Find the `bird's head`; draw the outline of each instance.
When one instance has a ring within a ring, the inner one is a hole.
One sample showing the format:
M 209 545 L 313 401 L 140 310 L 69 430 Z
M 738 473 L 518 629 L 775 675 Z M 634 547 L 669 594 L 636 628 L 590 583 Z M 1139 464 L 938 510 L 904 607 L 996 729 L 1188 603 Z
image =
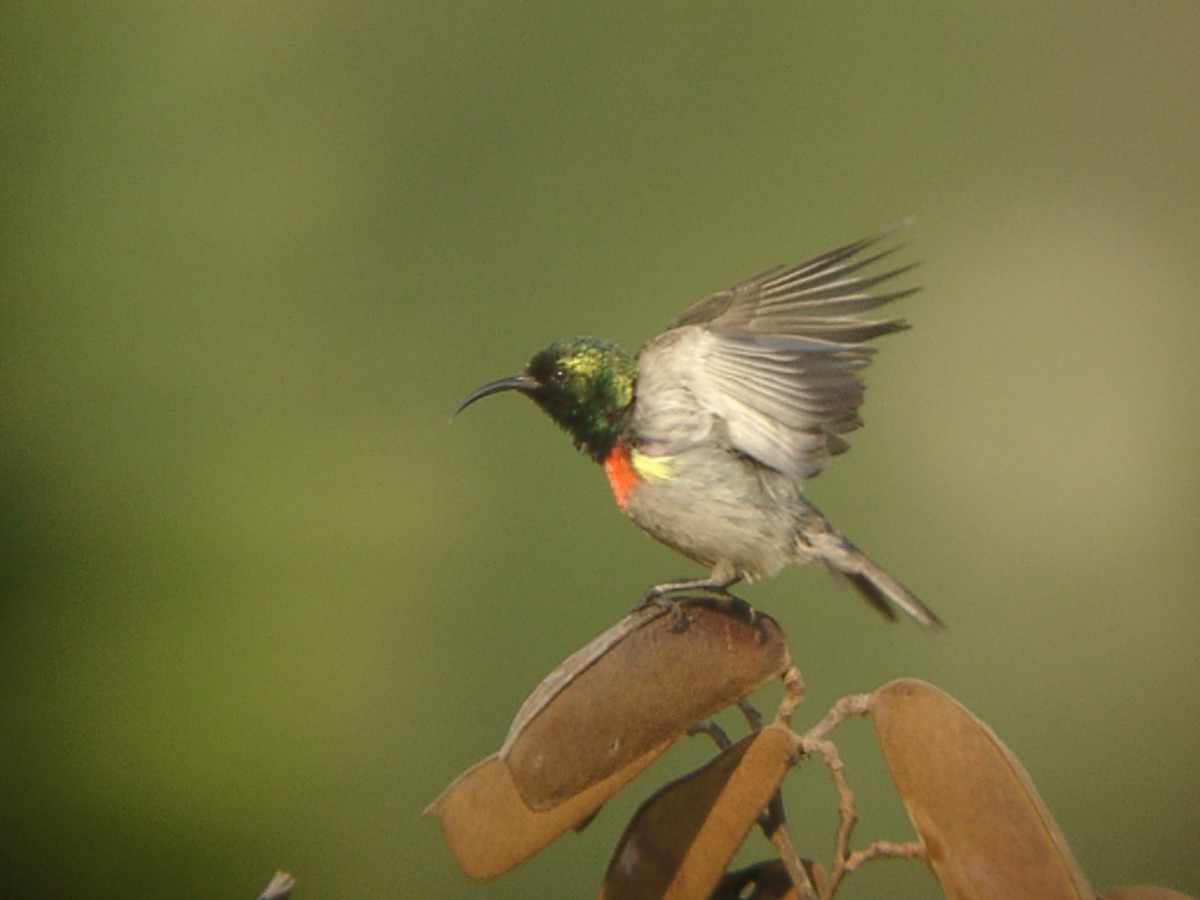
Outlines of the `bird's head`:
M 520 373 L 487 383 L 469 394 L 456 410 L 455 415 L 477 400 L 501 391 L 516 390 L 530 398 L 574 438 L 575 443 L 597 461 L 603 461 L 625 425 L 633 402 L 636 367 L 634 359 L 613 343 L 592 337 L 575 337 L 554 342 L 536 354 Z

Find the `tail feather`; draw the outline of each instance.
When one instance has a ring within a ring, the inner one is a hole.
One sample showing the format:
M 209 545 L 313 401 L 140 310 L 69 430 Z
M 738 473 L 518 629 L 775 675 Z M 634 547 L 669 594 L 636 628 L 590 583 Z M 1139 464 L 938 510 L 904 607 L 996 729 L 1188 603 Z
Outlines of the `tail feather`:
M 812 558 L 813 552 L 834 572 L 846 578 L 864 599 L 889 619 L 896 620 L 894 608 L 898 608 L 924 627 L 937 631 L 945 627 L 939 617 L 910 591 L 862 552 L 847 539 L 823 522 L 829 530 L 819 534 L 810 534 L 805 541 L 805 550 Z
M 921 625 L 935 631 L 944 629 L 945 625 L 936 614 L 910 591 L 862 554 L 858 554 L 860 562 L 866 563 L 856 571 L 840 571 L 860 595 L 893 622 L 896 618 L 893 606 L 897 607 Z
M 871 605 L 890 621 L 896 621 L 897 617 L 893 608 L 887 597 L 869 578 L 859 573 L 842 573 L 851 586 Z

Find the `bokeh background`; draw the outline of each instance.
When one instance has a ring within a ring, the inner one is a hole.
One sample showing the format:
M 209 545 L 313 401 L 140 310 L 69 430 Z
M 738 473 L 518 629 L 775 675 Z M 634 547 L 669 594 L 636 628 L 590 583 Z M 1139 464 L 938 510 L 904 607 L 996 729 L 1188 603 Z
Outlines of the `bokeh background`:
M 836 698 L 908 674 L 936 681 L 987 720 L 1023 760 L 1096 887 L 1150 880 L 1200 894 L 1200 606 L 1197 336 L 1200 331 L 1200 6 L 1193 2 L 845 4 L 68 4 L 10 4 L 2 11 L 2 542 L 0 886 L 6 896 L 253 897 L 278 866 L 298 875 L 301 898 L 589 896 L 638 796 L 707 755 L 702 741 L 676 749 L 591 824 L 496 883 L 473 885 L 458 872 L 425 805 L 462 769 L 498 747 L 521 700 L 560 659 L 618 619 L 645 585 L 695 570 L 621 520 L 599 471 L 520 397 L 497 397 L 446 424 L 460 397 L 560 335 L 597 332 L 634 348 L 690 302 L 776 263 L 800 260 L 914 214 L 904 238 L 925 290 L 898 308 L 916 327 L 884 341 L 870 372 L 865 428 L 810 492 L 835 521 L 941 613 L 951 630 L 933 639 L 906 622 L 891 627 L 818 572 L 793 570 L 744 591 L 785 626 L 811 690 L 795 724 L 815 722 Z M 861 721 L 838 732 L 864 814 L 857 841 L 912 834 Z M 796 840 L 808 855 L 828 860 L 836 812 L 826 773 L 814 763 L 788 782 Z M 845 897 L 936 897 L 919 865 L 880 862 L 850 879 Z M 754 835 L 745 860 L 770 850 Z

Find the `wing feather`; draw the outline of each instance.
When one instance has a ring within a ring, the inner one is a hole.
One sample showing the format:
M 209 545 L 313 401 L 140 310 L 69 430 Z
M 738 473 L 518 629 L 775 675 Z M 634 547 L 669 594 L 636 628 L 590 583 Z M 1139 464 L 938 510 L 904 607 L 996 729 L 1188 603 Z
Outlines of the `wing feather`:
M 848 445 L 840 435 L 857 429 L 864 388 L 860 373 L 875 351 L 864 342 L 908 326 L 899 318 L 864 320 L 857 316 L 915 292 L 918 287 L 876 292 L 874 288 L 912 269 L 912 264 L 875 274 L 863 271 L 899 249 L 894 247 L 862 258 L 860 254 L 893 230 L 850 244 L 796 266 L 771 270 L 695 304 L 678 317 L 666 332 L 649 342 L 640 353 L 634 429 L 653 452 L 674 452 L 721 429 L 736 449 L 771 467 L 804 479 L 820 472 L 830 456 L 844 451 Z

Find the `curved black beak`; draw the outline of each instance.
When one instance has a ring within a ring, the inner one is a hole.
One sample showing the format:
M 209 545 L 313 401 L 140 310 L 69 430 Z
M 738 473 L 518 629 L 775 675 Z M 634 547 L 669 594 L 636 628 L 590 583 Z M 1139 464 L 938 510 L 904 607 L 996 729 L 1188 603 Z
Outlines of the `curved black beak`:
M 453 413 L 452 418 L 456 416 L 464 409 L 476 401 L 484 397 L 507 390 L 515 390 L 528 394 L 540 388 L 540 384 L 533 378 L 524 372 L 516 375 L 506 377 L 487 383 L 473 391 L 467 396 Z

